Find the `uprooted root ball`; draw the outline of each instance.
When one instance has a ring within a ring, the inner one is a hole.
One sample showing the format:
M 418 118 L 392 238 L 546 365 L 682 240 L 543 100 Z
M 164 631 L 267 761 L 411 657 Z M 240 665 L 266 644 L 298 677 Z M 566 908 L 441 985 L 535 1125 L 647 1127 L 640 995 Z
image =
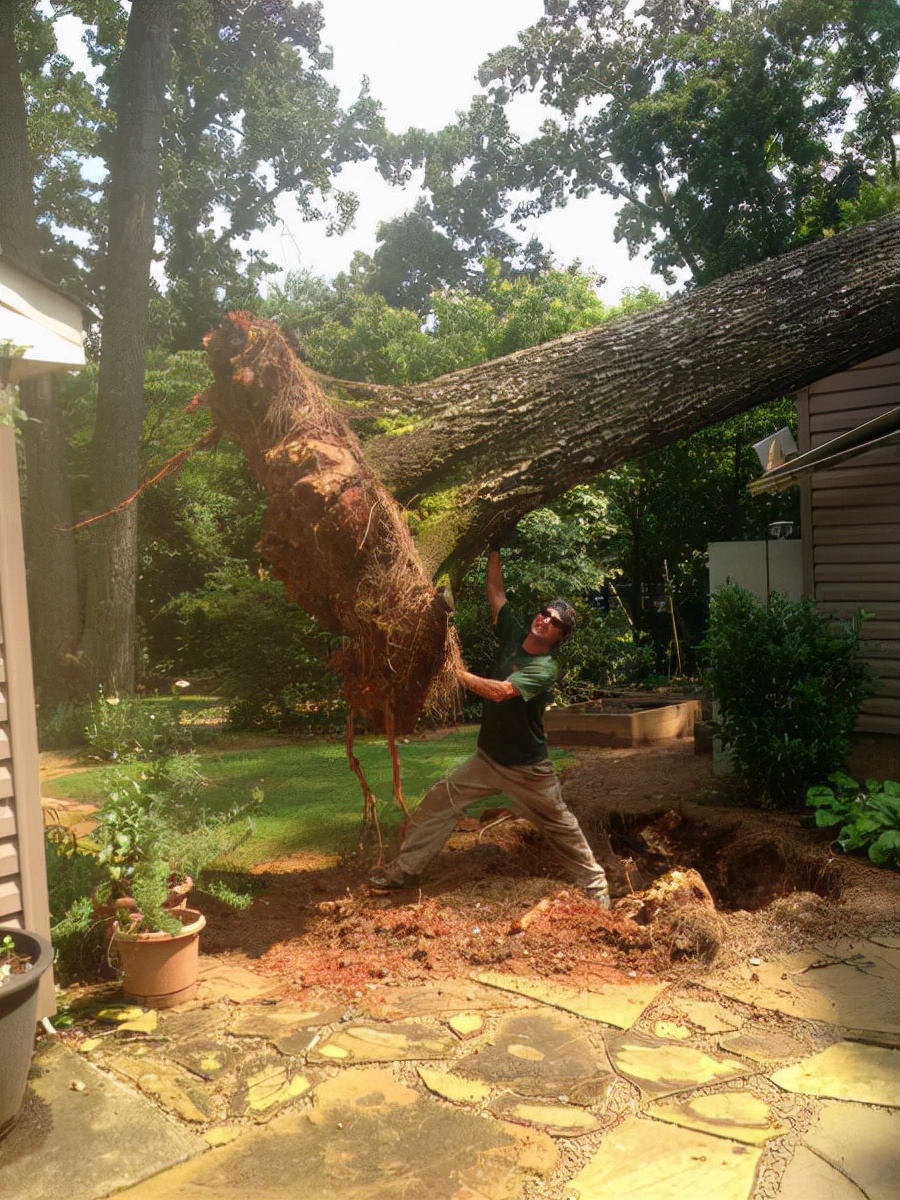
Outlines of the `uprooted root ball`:
M 460 664 L 458 643 L 445 600 L 426 575 L 400 507 L 367 467 L 358 439 L 332 408 L 277 326 L 246 313 L 231 313 L 205 341 L 215 384 L 196 401 L 209 406 L 218 430 L 237 439 L 269 501 L 258 548 L 290 596 L 330 631 L 348 639 L 331 661 L 343 679 L 344 693 L 352 711 L 364 714 L 372 728 L 394 734 L 410 732 L 426 705 L 446 713 L 456 692 L 455 667 Z

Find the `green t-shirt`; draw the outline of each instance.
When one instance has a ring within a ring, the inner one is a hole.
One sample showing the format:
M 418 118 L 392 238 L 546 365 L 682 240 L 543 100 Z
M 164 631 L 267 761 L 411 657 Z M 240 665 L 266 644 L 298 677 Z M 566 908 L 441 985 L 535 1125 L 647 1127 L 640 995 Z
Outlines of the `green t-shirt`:
M 521 647 L 529 631 L 511 615 L 508 604 L 499 609 L 497 621 L 499 648 L 489 678 L 510 681 L 521 695 L 502 702 L 484 700 L 478 747 L 493 760 L 505 766 L 529 765 L 546 759 L 548 754 L 543 725 L 543 712 L 550 698 L 557 673 L 556 661 L 548 654 L 531 655 Z

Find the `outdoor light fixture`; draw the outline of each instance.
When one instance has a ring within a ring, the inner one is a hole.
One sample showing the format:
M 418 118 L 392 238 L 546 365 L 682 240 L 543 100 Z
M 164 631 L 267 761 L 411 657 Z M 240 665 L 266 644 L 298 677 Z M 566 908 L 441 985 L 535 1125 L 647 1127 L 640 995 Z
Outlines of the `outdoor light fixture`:
M 790 520 L 781 520 L 770 523 L 767 528 L 768 537 L 773 540 L 786 540 L 792 537 L 794 528 L 794 522 Z

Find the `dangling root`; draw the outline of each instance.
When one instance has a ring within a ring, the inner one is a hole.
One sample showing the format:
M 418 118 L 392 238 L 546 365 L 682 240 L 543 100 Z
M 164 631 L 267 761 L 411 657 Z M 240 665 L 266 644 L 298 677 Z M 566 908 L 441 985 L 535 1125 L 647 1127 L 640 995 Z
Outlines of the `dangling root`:
M 345 748 L 350 768 L 359 780 L 363 795 L 363 829 L 374 827 L 378 844 L 378 857 L 376 865 L 381 866 L 384 860 L 384 852 L 383 839 L 377 809 L 377 799 L 368 784 L 353 748 L 353 713 L 349 711 L 345 726 Z
M 199 451 L 213 447 L 220 439 L 223 431 L 214 428 L 191 446 L 171 457 L 155 475 L 141 484 L 131 495 L 109 510 L 68 527 L 57 527 L 59 532 L 71 532 L 80 530 L 106 518 L 123 512 L 147 490 L 168 476 L 180 470 L 188 458 Z
M 404 819 L 402 827 L 404 834 L 409 822 L 410 812 L 402 791 L 401 767 L 397 748 L 393 714 L 389 709 L 385 714 L 385 732 L 392 765 L 393 797 L 403 813 Z

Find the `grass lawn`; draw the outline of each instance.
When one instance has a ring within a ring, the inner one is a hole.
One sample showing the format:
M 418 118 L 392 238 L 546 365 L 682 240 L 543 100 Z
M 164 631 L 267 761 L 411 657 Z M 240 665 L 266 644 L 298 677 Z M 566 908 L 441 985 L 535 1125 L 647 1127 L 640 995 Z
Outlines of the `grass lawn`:
M 354 849 L 357 843 L 362 811 L 361 790 L 347 763 L 343 739 L 314 739 L 287 745 L 260 744 L 259 748 L 201 750 L 201 767 L 210 782 L 204 798 L 210 810 L 222 810 L 248 797 L 255 787 L 266 797 L 254 816 L 255 834 L 235 852 L 230 865 L 239 870 L 271 858 L 307 850 L 334 854 Z M 447 771 L 474 751 L 477 732 L 473 725 L 435 736 L 416 738 L 398 747 L 402 764 L 404 792 L 411 806 Z M 384 737 L 357 738 L 354 747 L 365 776 L 379 800 L 379 814 L 386 837 L 399 825 L 400 813 L 391 796 L 391 765 Z M 109 768 L 98 768 L 57 778 L 50 786 L 53 796 L 101 803 Z M 126 769 L 139 772 L 140 763 Z

